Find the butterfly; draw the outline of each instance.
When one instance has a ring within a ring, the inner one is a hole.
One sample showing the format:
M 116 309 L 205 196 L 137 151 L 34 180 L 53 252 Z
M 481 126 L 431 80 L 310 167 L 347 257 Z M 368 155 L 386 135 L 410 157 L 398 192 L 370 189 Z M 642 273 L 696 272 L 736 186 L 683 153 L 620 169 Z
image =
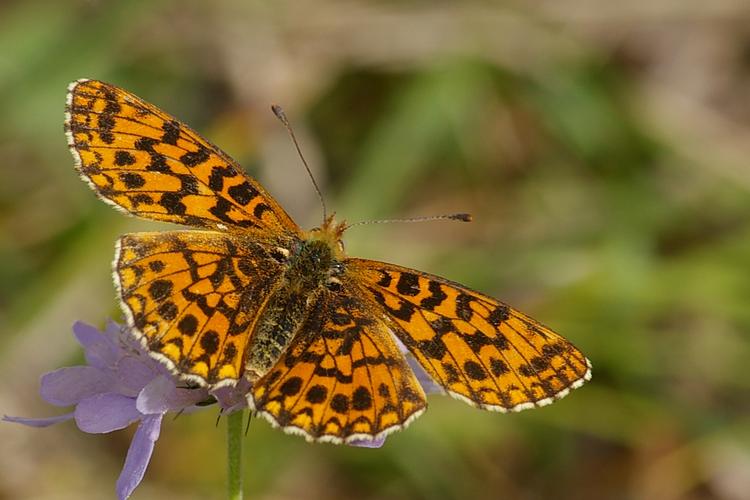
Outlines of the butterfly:
M 345 442 L 382 437 L 407 425 L 426 409 L 426 396 L 406 358 L 411 355 L 424 372 L 450 395 L 481 409 L 505 412 L 543 406 L 563 397 L 590 378 L 590 361 L 568 341 L 531 318 L 493 298 L 443 278 L 392 264 L 346 256 L 341 238 L 347 226 L 327 216 L 321 226 L 307 231 L 300 228 L 270 194 L 225 153 L 172 116 L 121 88 L 99 81 L 83 79 L 70 84 L 67 99 L 65 129 L 78 172 L 101 199 L 127 214 L 189 226 L 194 229 L 126 234 L 117 241 L 114 262 L 114 279 L 126 321 L 145 349 L 184 381 L 212 388 L 235 385 L 240 379 L 249 382 L 248 407 L 287 432 L 301 434 L 311 441 Z

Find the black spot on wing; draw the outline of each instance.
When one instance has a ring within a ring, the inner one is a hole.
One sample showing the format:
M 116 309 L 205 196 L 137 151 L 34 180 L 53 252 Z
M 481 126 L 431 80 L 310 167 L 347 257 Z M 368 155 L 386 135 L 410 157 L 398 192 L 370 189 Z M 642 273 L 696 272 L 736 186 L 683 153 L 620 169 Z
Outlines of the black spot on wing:
M 181 334 L 187 336 L 192 336 L 196 333 L 198 325 L 198 320 L 194 315 L 190 314 L 186 314 L 178 323 L 177 327 Z
M 368 388 L 363 386 L 359 386 L 354 392 L 352 396 L 352 409 L 359 411 L 369 410 L 372 406 L 372 396 Z
M 418 277 L 414 274 L 407 272 L 402 272 L 397 283 L 397 290 L 400 294 L 410 296 L 414 296 L 420 293 L 419 282 Z
M 162 300 L 171 294 L 173 289 L 173 285 L 171 281 L 162 279 L 160 279 L 152 282 L 149 287 L 149 293 L 154 301 L 158 301 Z
M 258 203 L 253 210 L 253 213 L 256 218 L 261 219 L 262 219 L 262 216 L 265 211 L 270 211 L 270 207 L 264 203 Z
M 463 338 L 466 343 L 474 353 L 479 353 L 485 345 L 495 345 L 499 350 L 504 350 L 504 341 L 507 341 L 501 333 L 497 333 L 496 337 L 492 338 L 488 336 L 479 330 L 475 330 L 473 333 L 464 335 Z M 501 339 L 497 337 L 503 337 Z
M 348 412 L 350 404 L 349 398 L 343 394 L 339 393 L 334 395 L 331 401 L 330 406 L 334 411 L 340 414 L 345 414 Z
M 392 281 L 392 276 L 388 273 L 384 271 L 381 271 L 382 275 L 380 279 L 377 283 L 379 285 L 386 288 L 389 287 Z
M 285 380 L 279 388 L 280 392 L 285 396 L 293 396 L 299 393 L 302 387 L 302 379 L 296 376 Z
M 159 144 L 159 141 L 155 139 L 147 137 L 140 137 L 134 144 L 135 149 L 147 152 L 151 159 L 150 163 L 146 166 L 146 170 L 168 173 L 171 171 L 166 162 L 166 157 L 153 149 L 155 145 Z
M 234 201 L 243 206 L 247 205 L 254 198 L 260 194 L 253 188 L 249 182 L 246 181 L 240 184 L 230 187 L 227 191 Z
M 115 164 L 118 166 L 126 166 L 134 164 L 136 160 L 134 156 L 130 152 L 126 151 L 115 151 Z
M 328 392 L 326 387 L 321 385 L 314 385 L 307 391 L 306 396 L 307 401 L 313 404 L 319 404 L 325 401 L 327 396 Z
M 422 299 L 420 303 L 421 307 L 428 310 L 433 310 L 437 307 L 440 306 L 447 297 L 443 290 L 441 285 L 435 281 L 430 281 L 428 287 L 429 292 L 430 291 L 431 295 Z
M 457 383 L 460 379 L 460 375 L 458 371 L 453 364 L 447 362 L 443 362 L 442 367 L 446 375 L 446 382 L 450 384 Z
M 223 350 L 223 363 L 232 363 L 238 353 L 237 349 L 233 343 L 229 342 L 225 346 Z
M 217 198 L 214 206 L 209 209 L 210 213 L 220 220 L 229 224 L 244 227 L 257 227 L 259 226 L 250 220 L 243 220 L 237 221 L 232 218 L 229 213 L 233 206 L 226 198 Z
M 441 338 L 437 338 L 430 340 L 421 340 L 416 343 L 416 349 L 424 355 L 437 360 L 442 360 L 445 356 L 447 352 L 447 348 Z
M 207 353 L 211 355 L 217 352 L 219 347 L 219 337 L 218 333 L 212 330 L 209 330 L 201 336 L 200 341 L 201 346 L 205 351 Z
M 112 144 L 114 141 L 114 136 L 112 132 L 115 125 L 115 116 L 121 112 L 121 107 L 117 100 L 116 94 L 110 88 L 103 88 L 102 90 L 106 104 L 102 112 L 99 116 L 98 121 L 99 128 L 98 133 L 102 141 L 108 144 Z
M 199 186 L 197 178 L 192 175 L 188 174 L 172 174 L 178 177 L 181 183 L 181 186 L 179 191 L 181 195 L 195 194 L 199 194 Z
M 456 299 L 456 313 L 457 317 L 465 321 L 470 322 L 473 314 L 470 304 L 474 299 L 470 296 L 464 293 L 459 293 Z
M 380 383 L 378 387 L 378 393 L 381 397 L 388 398 L 390 397 L 390 390 L 388 386 L 384 383 Z
M 499 304 L 488 316 L 487 321 L 493 326 L 497 327 L 503 322 L 507 320 L 509 316 L 509 311 L 507 306 L 503 304 Z
M 146 137 L 141 137 L 135 141 L 134 145 L 135 149 L 143 151 L 149 152 L 153 151 L 154 146 L 160 142 L 154 138 Z
M 454 326 L 452 322 L 448 319 L 444 317 L 440 316 L 429 322 L 430 326 L 439 338 L 446 333 L 454 331 Z
M 498 377 L 510 371 L 508 367 L 505 362 L 497 358 L 490 358 L 490 370 L 492 374 L 496 377 Z
M 177 307 L 172 301 L 167 301 L 160 304 L 157 310 L 158 314 L 166 321 L 170 321 L 174 320 L 179 312 Z
M 463 366 L 465 372 L 471 379 L 479 381 L 483 380 L 487 378 L 487 374 L 483 368 L 480 364 L 472 360 L 467 360 Z
M 197 151 L 193 152 L 188 152 L 184 154 L 180 157 L 180 161 L 186 165 L 190 167 L 194 167 L 206 161 L 210 158 L 210 151 L 204 146 L 200 145 Z
M 234 169 L 230 167 L 226 166 L 223 167 L 219 166 L 214 166 L 211 171 L 211 173 L 209 176 L 209 188 L 216 192 L 222 191 L 224 183 L 224 178 L 229 178 L 233 177 L 237 175 Z
M 187 208 L 185 204 L 181 202 L 182 196 L 178 193 L 170 192 L 166 192 L 162 194 L 160 199 L 159 204 L 166 209 L 167 213 L 172 214 L 181 215 L 185 214 Z
M 150 152 L 151 162 L 146 166 L 146 170 L 167 173 L 171 173 L 171 169 L 166 162 L 166 157 L 160 153 L 152 152 L 151 154 Z
M 162 128 L 164 132 L 162 137 L 162 141 L 167 144 L 176 145 L 178 139 L 180 134 L 180 123 L 174 120 L 165 122 Z
M 145 186 L 145 179 L 139 174 L 132 172 L 123 172 L 119 174 L 120 180 L 124 183 L 127 189 L 136 189 Z
M 375 299 L 389 314 L 398 319 L 405 321 L 409 321 L 415 312 L 415 306 L 409 302 L 398 299 L 399 301 L 399 308 L 394 308 L 387 304 L 383 295 L 380 291 L 368 287 Z
M 154 260 L 149 262 L 149 268 L 154 272 L 158 273 L 162 271 L 165 267 L 165 265 L 163 261 L 159 260 Z

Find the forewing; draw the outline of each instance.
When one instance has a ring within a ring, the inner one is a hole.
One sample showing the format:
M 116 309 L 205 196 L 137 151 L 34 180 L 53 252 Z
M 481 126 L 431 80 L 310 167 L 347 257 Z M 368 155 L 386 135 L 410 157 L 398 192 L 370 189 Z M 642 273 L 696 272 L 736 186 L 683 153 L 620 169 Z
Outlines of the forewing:
M 81 175 L 101 198 L 131 214 L 158 220 L 222 230 L 229 228 L 251 228 L 298 233 L 299 228 L 272 197 L 253 179 L 247 176 L 231 158 L 188 127 L 161 110 L 118 87 L 96 80 L 79 80 L 69 86 L 65 125 L 70 148 L 76 160 L 76 166 Z
M 327 441 L 338 443 L 373 439 L 402 428 L 423 412 L 426 406 L 424 393 L 384 323 L 354 297 L 327 293 L 316 305 L 310 321 L 305 324 L 276 365 L 253 386 L 250 405 L 273 424 L 282 427 L 285 431 L 304 435 L 308 440 Z
M 566 340 L 538 322 L 494 299 L 439 277 L 397 266 L 369 260 L 351 259 L 346 262 L 348 273 L 360 279 L 362 292 L 380 306 L 390 321 L 394 332 L 415 357 L 428 374 L 451 394 L 481 408 L 499 411 L 517 411 L 550 403 L 578 387 L 590 378 L 590 363 L 579 350 Z
M 242 375 L 249 336 L 259 312 L 265 303 L 280 267 L 262 244 L 237 239 L 221 233 L 204 231 L 175 231 L 169 232 L 128 234 L 119 238 L 114 264 L 114 273 L 123 309 L 130 325 L 153 356 L 162 361 L 175 373 L 198 384 L 213 386 L 232 383 Z

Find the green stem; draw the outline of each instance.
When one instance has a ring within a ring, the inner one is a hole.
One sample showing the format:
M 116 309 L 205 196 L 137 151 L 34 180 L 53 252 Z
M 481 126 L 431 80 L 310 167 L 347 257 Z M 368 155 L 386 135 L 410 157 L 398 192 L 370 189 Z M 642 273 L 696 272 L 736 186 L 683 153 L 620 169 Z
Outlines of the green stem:
M 242 453 L 243 422 L 245 410 L 232 413 L 227 417 L 228 475 L 228 498 L 231 500 L 242 500 L 243 496 L 242 485 L 242 463 L 241 459 Z

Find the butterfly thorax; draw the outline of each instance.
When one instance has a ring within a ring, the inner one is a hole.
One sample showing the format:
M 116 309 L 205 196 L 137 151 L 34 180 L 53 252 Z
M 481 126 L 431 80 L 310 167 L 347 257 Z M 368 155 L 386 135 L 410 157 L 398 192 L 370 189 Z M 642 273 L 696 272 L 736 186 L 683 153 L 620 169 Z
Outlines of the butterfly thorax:
M 279 359 L 307 319 L 310 318 L 320 300 L 321 294 L 334 292 L 342 288 L 339 278 L 343 273 L 343 248 L 336 232 L 325 225 L 304 234 L 303 238 L 292 243 L 289 248 L 280 248 L 279 255 L 283 255 L 283 275 L 278 278 L 277 285 L 271 293 L 253 331 L 246 367 L 246 377 L 252 382 L 263 376 Z

